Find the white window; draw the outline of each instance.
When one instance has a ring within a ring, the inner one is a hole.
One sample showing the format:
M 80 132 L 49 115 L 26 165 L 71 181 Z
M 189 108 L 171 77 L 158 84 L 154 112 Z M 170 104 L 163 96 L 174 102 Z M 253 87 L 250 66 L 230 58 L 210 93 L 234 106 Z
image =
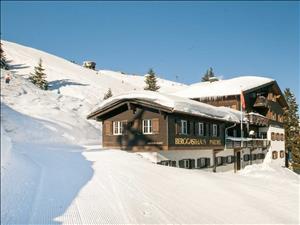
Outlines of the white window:
M 218 127 L 217 124 L 213 124 L 213 132 L 212 136 L 215 137 L 219 136 L 218 135 L 218 130 L 217 132 Z
M 116 135 L 122 135 L 123 133 L 123 122 L 121 121 L 114 121 L 113 124 L 113 134 Z
M 187 121 L 185 120 L 181 120 L 181 134 L 185 134 L 186 136 L 187 132 Z
M 147 120 L 143 120 L 143 133 L 146 134 L 152 134 L 152 120 L 148 119 Z
M 200 122 L 198 123 L 199 135 L 200 136 L 204 136 L 204 124 Z

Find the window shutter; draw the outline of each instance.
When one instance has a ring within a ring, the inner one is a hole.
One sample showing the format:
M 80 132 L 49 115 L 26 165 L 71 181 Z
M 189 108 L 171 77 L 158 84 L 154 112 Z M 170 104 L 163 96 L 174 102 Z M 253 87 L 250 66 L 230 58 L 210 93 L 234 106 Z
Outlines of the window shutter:
M 206 158 L 205 160 L 206 162 L 205 163 L 206 165 L 204 166 L 209 167 L 210 165 L 210 158 Z
M 181 130 L 181 121 L 179 120 L 175 120 L 175 132 L 176 134 L 180 134 Z
M 210 124 L 208 123 L 206 123 L 206 136 L 210 136 Z
M 179 166 L 180 168 L 184 168 L 184 160 L 179 160 Z
M 196 168 L 195 167 L 195 159 L 190 159 L 190 169 Z
M 222 159 L 222 164 L 226 164 L 227 162 L 227 158 L 225 157 L 220 158 Z
M 220 137 L 220 131 L 221 127 L 218 123 L 217 125 L 217 137 Z
M 127 134 L 128 132 L 127 120 L 125 120 L 120 122 L 122 122 L 123 131 L 123 134 Z
M 112 121 L 105 121 L 104 124 L 104 134 L 107 135 L 111 135 L 112 133 Z
M 194 122 L 194 132 L 195 136 L 199 136 L 199 123 L 198 122 Z
M 192 121 L 188 121 L 188 133 L 191 135 L 195 134 L 194 133 L 194 122 Z
M 176 167 L 176 161 L 172 161 L 172 167 Z
M 158 134 L 159 132 L 159 119 L 157 118 L 153 119 L 152 120 L 152 131 L 154 134 Z

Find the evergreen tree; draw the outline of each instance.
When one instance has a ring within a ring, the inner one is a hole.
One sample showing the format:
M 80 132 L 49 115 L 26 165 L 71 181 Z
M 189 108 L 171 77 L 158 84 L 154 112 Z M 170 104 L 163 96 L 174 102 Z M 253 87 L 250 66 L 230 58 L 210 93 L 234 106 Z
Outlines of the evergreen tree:
M 109 88 L 107 92 L 105 94 L 103 100 L 105 100 L 113 96 L 112 93 L 111 88 Z
M 210 78 L 215 76 L 213 70 L 211 66 L 206 72 L 204 76 L 202 78 L 202 82 L 209 81 Z
M 157 79 L 155 73 L 151 68 L 146 76 L 145 82 L 146 84 L 146 88 L 145 86 L 144 90 L 156 91 L 160 88 L 157 84 Z
M 285 137 L 286 135 L 285 142 L 285 147 L 290 153 L 291 151 L 292 161 L 292 166 L 294 170 L 300 170 L 300 133 L 299 120 L 298 107 L 295 96 L 294 95 L 288 87 L 284 92 L 285 98 L 289 106 L 289 107 L 284 113 L 284 121 Z
M 44 90 L 47 90 L 48 88 L 48 83 L 46 79 L 46 74 L 44 72 L 45 69 L 42 66 L 42 59 L 40 59 L 38 64 L 39 65 L 34 68 L 34 73 L 31 73 L 29 79 L 31 82 L 40 88 Z
M 9 69 L 7 63 L 6 64 L 6 59 L 4 51 L 2 47 L 2 43 L 0 41 L 0 56 L 1 68 L 4 69 Z
M 2 43 L 0 41 L 0 52 L 1 60 L 4 60 L 5 62 L 5 56 L 4 51 L 2 47 Z

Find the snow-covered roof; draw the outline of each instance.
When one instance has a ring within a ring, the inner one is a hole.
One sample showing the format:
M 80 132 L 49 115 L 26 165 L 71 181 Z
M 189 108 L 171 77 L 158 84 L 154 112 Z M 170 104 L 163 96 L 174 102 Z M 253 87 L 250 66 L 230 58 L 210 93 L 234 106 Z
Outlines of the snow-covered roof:
M 202 82 L 193 84 L 186 88 L 175 93 L 174 94 L 178 96 L 192 98 L 205 98 L 238 95 L 243 91 L 243 92 L 275 81 L 270 78 L 254 76 L 241 76 L 234 78 L 225 80 L 221 80 L 212 82 Z
M 130 100 L 139 100 L 144 102 L 148 102 L 162 107 L 167 108 L 174 113 L 184 113 L 193 115 L 198 116 L 220 120 L 236 122 L 240 122 L 240 118 L 241 112 L 236 110 L 224 107 L 218 107 L 210 105 L 186 98 L 150 91 L 135 91 L 113 97 L 112 97 L 100 103 L 88 116 L 88 118 L 92 118 L 96 116 L 100 112 L 104 110 L 117 103 Z

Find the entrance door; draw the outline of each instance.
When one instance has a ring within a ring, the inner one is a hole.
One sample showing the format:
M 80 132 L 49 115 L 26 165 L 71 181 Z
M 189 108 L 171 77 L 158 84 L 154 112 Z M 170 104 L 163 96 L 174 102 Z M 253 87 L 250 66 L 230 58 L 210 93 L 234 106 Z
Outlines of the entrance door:
M 239 170 L 241 169 L 241 154 L 239 150 L 237 153 L 236 151 L 236 167 L 237 165 L 236 169 Z

